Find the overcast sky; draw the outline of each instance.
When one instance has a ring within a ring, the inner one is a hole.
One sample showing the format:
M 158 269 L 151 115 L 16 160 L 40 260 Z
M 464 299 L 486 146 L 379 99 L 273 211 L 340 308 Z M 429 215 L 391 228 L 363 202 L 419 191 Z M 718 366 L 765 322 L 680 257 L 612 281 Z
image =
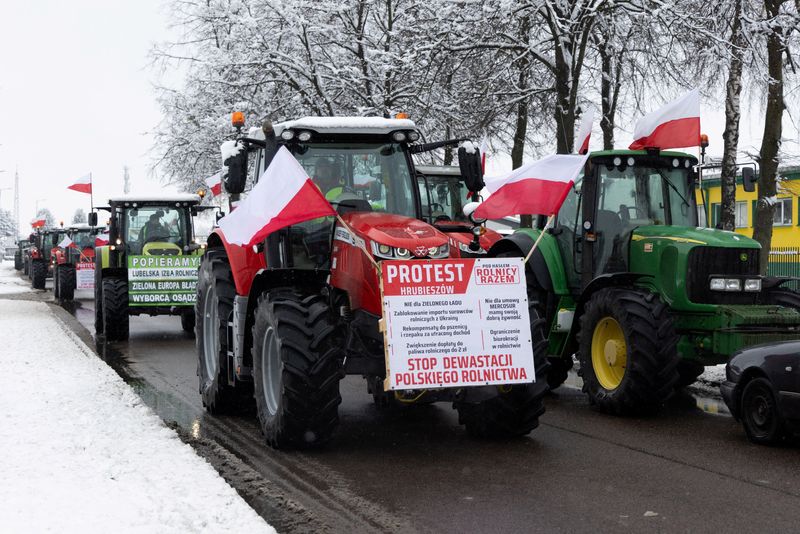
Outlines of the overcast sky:
M 156 75 L 148 66 L 148 52 L 154 43 L 170 38 L 163 0 L 5 0 L 0 3 L 0 171 L 0 189 L 13 186 L 14 168 L 20 169 L 21 229 L 26 233 L 37 201 L 51 210 L 57 218 L 70 222 L 76 207 L 89 208 L 88 196 L 65 189 L 74 180 L 90 171 L 93 175 L 96 205 L 105 203 L 109 196 L 123 192 L 123 165 L 129 165 L 133 192 L 148 193 L 166 189 L 150 175 L 152 138 L 147 133 L 161 120 L 152 85 Z M 763 127 L 761 103 L 744 102 L 741 149 L 757 148 Z M 720 155 L 722 147 L 723 114 L 718 106 L 705 102 L 701 124 L 711 139 L 710 154 Z M 785 153 L 798 155 L 798 134 L 788 113 L 785 117 Z M 510 158 L 501 153 L 486 171 L 492 175 L 509 170 Z M 0 206 L 11 211 L 13 205 L 13 189 L 0 191 Z M 616 137 L 620 148 L 630 143 L 631 125 Z M 600 132 L 596 121 L 592 147 L 600 147 Z

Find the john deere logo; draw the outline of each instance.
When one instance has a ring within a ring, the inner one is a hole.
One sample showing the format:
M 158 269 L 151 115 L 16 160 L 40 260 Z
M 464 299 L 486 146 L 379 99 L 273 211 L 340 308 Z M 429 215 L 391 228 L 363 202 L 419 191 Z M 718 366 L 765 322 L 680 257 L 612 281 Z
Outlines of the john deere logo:
M 739 257 L 740 257 L 740 261 L 745 262 L 748 260 L 748 254 L 746 253 L 741 253 Z

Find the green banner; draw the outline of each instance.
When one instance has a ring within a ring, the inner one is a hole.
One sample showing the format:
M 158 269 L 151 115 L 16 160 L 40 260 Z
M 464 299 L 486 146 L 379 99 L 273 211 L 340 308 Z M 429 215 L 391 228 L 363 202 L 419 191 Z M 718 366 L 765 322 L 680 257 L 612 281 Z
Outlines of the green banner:
M 201 260 L 201 256 L 128 256 L 129 306 L 193 306 L 196 300 L 197 271 Z

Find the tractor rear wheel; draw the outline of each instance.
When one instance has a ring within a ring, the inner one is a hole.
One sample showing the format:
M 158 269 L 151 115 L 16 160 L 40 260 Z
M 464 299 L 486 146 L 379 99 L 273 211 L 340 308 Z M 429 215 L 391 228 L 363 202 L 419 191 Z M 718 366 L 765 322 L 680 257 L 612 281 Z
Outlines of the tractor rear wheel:
M 258 302 L 253 329 L 253 362 L 254 394 L 261 428 L 268 444 L 276 448 L 320 445 L 330 440 L 339 422 L 338 407 L 341 402 L 339 383 L 343 377 L 341 341 L 329 307 L 323 298 L 317 295 L 305 296 L 289 288 L 272 290 L 261 295 Z
M 32 289 L 45 289 L 45 286 L 47 274 L 47 263 L 43 260 L 34 260 L 31 264 L 31 271 Z
M 59 280 L 59 299 L 63 301 L 72 301 L 74 298 L 74 294 L 76 287 L 76 273 L 74 265 L 62 265 Z
M 14 267 L 16 271 L 22 270 L 23 267 L 23 263 L 22 259 L 21 254 L 18 250 L 14 255 Z
M 114 277 L 110 277 L 102 280 L 102 314 L 103 330 L 108 341 L 124 341 L 129 338 L 128 287 L 127 281 Z
M 677 367 L 679 359 L 676 347 L 678 338 L 668 308 L 656 295 L 643 290 L 608 288 L 596 292 L 587 304 L 582 316 L 578 335 L 580 368 L 579 374 L 583 379 L 583 391 L 589 396 L 590 402 L 606 413 L 627 414 L 656 411 L 672 394 L 678 379 Z
M 183 311 L 180 316 L 181 318 L 181 325 L 184 332 L 194 335 L 195 330 L 196 318 L 194 308 L 187 311 Z
M 548 390 L 547 376 L 549 364 L 546 356 L 547 342 L 545 335 L 545 320 L 540 318 L 536 303 L 529 301 L 529 309 L 536 382 L 532 383 L 507 386 L 497 386 L 497 395 L 479 402 L 458 401 L 453 404 L 459 415 L 459 422 L 465 425 L 468 434 L 483 438 L 508 438 L 526 435 L 539 425 L 539 418 L 545 411 L 543 399 Z
M 61 265 L 55 265 L 53 271 L 53 288 L 54 298 L 59 301 L 60 295 L 60 285 Z
M 229 368 L 227 327 L 233 313 L 233 302 L 236 295 L 232 272 L 224 251 L 212 250 L 204 255 L 198 272 L 197 301 L 195 308 L 196 342 L 198 357 L 198 367 L 199 389 L 202 399 L 203 405 L 210 414 L 221 414 L 234 412 L 248 398 L 252 398 L 250 384 L 240 383 L 234 386 L 229 385 L 229 377 L 234 374 Z M 182 326 L 186 323 L 182 315 Z
M 749 440 L 753 443 L 767 445 L 774 444 L 781 440 L 784 434 L 784 430 L 777 403 L 770 383 L 767 379 L 761 377 L 751 380 L 746 384 L 742 393 L 741 404 L 741 416 L 744 428 Z

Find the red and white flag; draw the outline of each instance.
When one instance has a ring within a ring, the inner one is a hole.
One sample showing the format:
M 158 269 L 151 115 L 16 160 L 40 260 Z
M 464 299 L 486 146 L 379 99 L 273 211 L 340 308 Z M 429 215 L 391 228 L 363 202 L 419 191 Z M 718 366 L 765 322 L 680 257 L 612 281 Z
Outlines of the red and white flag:
M 34 228 L 39 228 L 44 227 L 46 223 L 46 219 L 41 218 L 43 219 L 33 219 L 31 222 L 31 226 Z
M 321 191 L 311 180 L 304 169 L 285 147 L 281 147 L 255 186 L 246 198 L 240 202 L 237 208 L 219 221 L 219 225 L 228 243 L 246 246 L 251 246 L 261 241 L 269 234 L 287 226 L 325 216 L 332 216 L 336 213 Z
M 214 196 L 218 196 L 221 194 L 222 180 L 222 170 L 204 180 L 205 183 L 211 192 Z
M 73 184 L 68 186 L 67 189 L 89 194 L 93 193 L 92 192 L 92 186 L 91 175 L 86 175 L 79 178 Z
M 484 136 L 481 143 L 480 147 L 481 161 L 481 170 L 485 175 L 486 169 L 486 159 L 488 147 L 488 137 Z
M 95 247 L 104 246 L 109 244 L 110 236 L 108 232 L 105 233 L 96 235 L 95 238 Z
M 65 236 L 62 240 L 63 241 L 59 242 L 57 246 L 61 248 L 65 248 L 65 249 L 72 246 L 75 246 L 74 242 L 71 240 L 69 236 Z
M 639 150 L 647 148 L 657 148 L 662 149 L 691 147 L 700 145 L 700 98 L 698 89 L 694 89 L 685 95 L 667 104 L 660 109 L 648 114 L 638 121 L 634 130 L 634 142 L 628 147 L 632 150 Z
M 589 149 L 589 143 L 594 121 L 594 111 L 593 109 L 583 114 L 577 136 L 574 143 L 577 153 L 582 155 L 588 153 Z
M 492 194 L 474 211 L 476 217 L 492 219 L 513 215 L 530 214 L 552 215 L 558 211 L 575 180 L 585 165 L 588 155 L 569 155 L 559 154 L 549 156 L 516 169 L 510 175 L 487 182 L 486 187 Z

